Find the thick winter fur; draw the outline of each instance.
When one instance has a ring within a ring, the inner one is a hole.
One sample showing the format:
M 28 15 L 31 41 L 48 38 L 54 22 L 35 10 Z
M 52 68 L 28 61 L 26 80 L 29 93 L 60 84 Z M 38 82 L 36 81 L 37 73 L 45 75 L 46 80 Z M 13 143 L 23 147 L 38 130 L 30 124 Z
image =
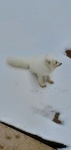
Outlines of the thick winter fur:
M 38 57 L 29 59 L 21 58 L 9 58 L 7 61 L 8 64 L 15 67 L 21 67 L 27 69 L 29 68 L 30 69 L 32 73 L 36 74 L 38 78 L 38 82 L 41 87 L 46 87 L 46 83 L 47 81 L 52 84 L 55 83 L 51 80 L 50 75 L 58 66 L 62 65 L 62 63 L 58 62 L 56 59 L 51 56 L 47 55 L 47 56 L 40 57 L 36 58 Z

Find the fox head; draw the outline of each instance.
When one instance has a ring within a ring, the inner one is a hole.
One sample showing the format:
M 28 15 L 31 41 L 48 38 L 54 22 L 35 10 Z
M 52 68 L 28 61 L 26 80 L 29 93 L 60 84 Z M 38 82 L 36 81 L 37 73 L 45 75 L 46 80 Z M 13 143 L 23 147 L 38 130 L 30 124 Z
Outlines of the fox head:
M 52 70 L 53 70 L 58 67 L 62 65 L 62 63 L 58 61 L 54 58 L 50 56 L 46 56 L 45 61 L 47 66 Z

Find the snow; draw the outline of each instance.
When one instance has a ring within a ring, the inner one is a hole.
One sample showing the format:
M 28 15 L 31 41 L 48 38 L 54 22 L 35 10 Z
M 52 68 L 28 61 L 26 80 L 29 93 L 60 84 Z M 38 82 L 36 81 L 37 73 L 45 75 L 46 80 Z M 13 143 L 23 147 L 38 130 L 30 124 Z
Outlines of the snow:
M 71 77 L 71 61 L 68 57 L 64 55 L 65 48 L 71 45 L 71 0 L 61 0 L 63 1 L 57 0 L 33 0 L 19 0 L 21 1 L 2 0 L 0 6 L 0 51 L 0 108 L 0 120 L 7 123 L 19 128 L 30 133 L 37 135 L 45 139 L 57 142 L 62 143 L 69 146 L 67 150 L 71 149 L 71 132 L 70 134 L 71 126 L 71 83 L 70 85 Z M 63 64 L 61 67 L 57 68 L 53 74 L 53 79 L 56 83 L 53 85 L 49 85 L 44 89 L 39 86 L 35 77 L 29 70 L 18 69 L 7 66 L 6 61 L 8 56 L 36 56 L 45 54 L 50 52 L 54 54 Z M 60 112 L 60 118 L 64 123 L 63 125 L 59 125 L 51 121 L 55 112 Z

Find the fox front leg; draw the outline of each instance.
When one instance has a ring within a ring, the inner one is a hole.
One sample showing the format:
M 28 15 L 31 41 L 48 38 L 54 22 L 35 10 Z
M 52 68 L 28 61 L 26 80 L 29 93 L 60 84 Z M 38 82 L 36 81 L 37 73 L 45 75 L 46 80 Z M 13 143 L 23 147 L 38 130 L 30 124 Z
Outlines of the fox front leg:
M 51 80 L 50 76 L 44 76 L 44 82 L 49 82 L 50 84 L 54 84 L 54 81 Z
M 41 87 L 46 87 L 46 84 L 45 84 L 43 76 L 38 76 L 38 82 Z
M 50 76 L 47 76 L 47 80 L 50 84 L 54 84 L 54 82 L 55 81 L 51 80 Z

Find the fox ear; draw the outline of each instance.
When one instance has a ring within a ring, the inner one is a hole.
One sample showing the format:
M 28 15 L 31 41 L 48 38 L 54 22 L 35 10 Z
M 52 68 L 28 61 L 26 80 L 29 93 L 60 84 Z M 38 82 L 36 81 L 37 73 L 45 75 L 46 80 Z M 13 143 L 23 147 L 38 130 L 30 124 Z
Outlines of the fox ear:
M 49 63 L 50 65 L 50 60 L 48 60 L 47 58 L 45 59 L 46 63 Z

